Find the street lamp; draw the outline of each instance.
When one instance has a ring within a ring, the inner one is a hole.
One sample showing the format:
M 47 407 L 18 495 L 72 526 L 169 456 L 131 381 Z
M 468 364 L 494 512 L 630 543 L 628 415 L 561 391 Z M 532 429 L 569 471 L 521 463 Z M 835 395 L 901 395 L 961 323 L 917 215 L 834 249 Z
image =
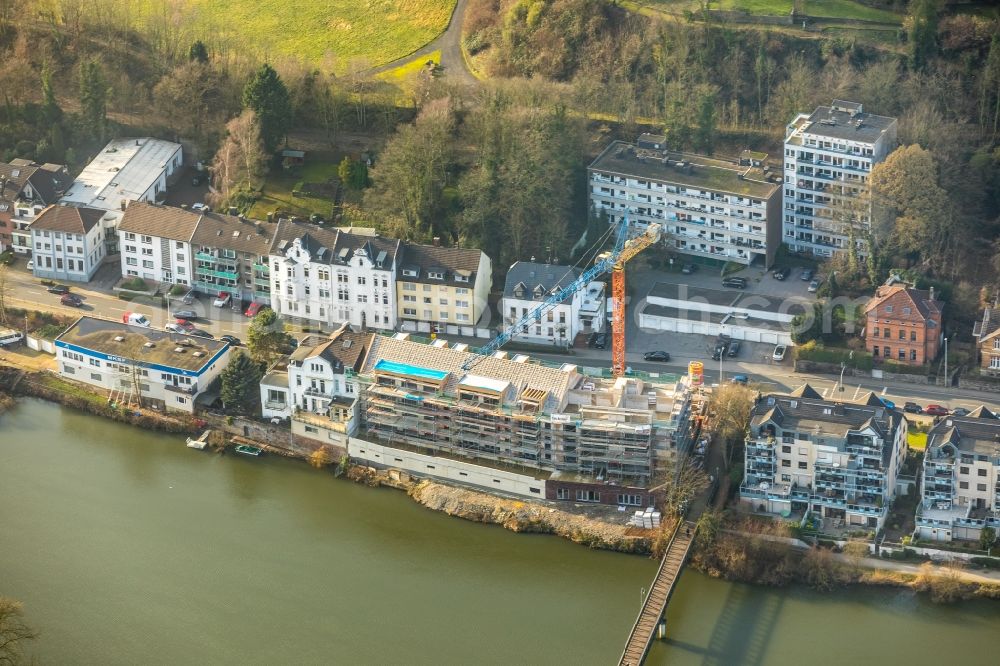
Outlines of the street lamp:
M 944 361 L 945 386 L 949 386 L 948 377 L 948 337 L 944 337 L 945 350 Z

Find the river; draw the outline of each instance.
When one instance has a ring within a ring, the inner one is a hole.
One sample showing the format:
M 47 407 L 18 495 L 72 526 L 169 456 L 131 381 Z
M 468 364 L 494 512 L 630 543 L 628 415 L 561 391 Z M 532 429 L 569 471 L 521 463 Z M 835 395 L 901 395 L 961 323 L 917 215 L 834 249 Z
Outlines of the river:
M 180 437 L 150 433 L 29 399 L 0 418 L 0 593 L 24 601 L 28 622 L 42 633 L 29 652 L 45 664 L 328 664 L 332 663 L 481 664 L 610 664 L 616 660 L 639 606 L 640 591 L 655 572 L 655 562 L 638 557 L 592 551 L 554 537 L 518 534 L 437 514 L 414 504 L 402 493 L 354 485 L 290 460 L 225 456 L 188 450 Z M 993 663 L 988 647 L 1000 631 L 1000 604 L 981 602 L 941 608 L 907 592 L 853 589 L 823 596 L 802 588 L 778 590 L 721 582 L 687 571 L 681 580 L 668 617 L 670 641 L 656 645 L 648 663 L 789 664 L 816 663 L 928 663 L 929 655 L 949 656 L 964 665 Z

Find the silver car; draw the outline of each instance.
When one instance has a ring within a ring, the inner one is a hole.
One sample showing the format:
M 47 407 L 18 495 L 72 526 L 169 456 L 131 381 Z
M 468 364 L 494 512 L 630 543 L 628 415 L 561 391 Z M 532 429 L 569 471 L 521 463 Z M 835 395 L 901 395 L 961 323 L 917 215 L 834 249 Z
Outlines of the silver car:
M 776 345 L 772 355 L 772 359 L 777 362 L 780 362 L 784 360 L 786 352 L 786 345 Z

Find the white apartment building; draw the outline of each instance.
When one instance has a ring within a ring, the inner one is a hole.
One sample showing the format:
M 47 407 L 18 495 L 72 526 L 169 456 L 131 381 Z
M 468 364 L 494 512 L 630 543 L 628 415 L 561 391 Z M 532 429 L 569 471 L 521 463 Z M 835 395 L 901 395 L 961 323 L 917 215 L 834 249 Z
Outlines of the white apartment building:
M 925 540 L 948 541 L 955 539 L 978 540 L 983 527 L 991 527 L 1000 532 L 1000 417 L 982 406 L 965 416 L 945 416 L 928 433 L 920 487 L 921 500 L 917 510 L 915 536 Z
M 552 307 L 544 313 L 540 319 L 529 325 L 515 335 L 514 339 L 530 343 L 567 347 L 573 344 L 579 334 L 602 330 L 604 325 L 605 303 L 605 285 L 601 282 L 591 282 L 586 289 L 580 289 L 565 301 Z M 581 269 L 573 267 L 522 261 L 512 265 L 507 273 L 501 308 L 504 326 L 509 326 L 542 304 L 548 297 L 569 285 L 583 273 Z
M 789 395 L 773 394 L 761 396 L 753 407 L 746 447 L 744 480 L 740 489 L 740 500 L 754 509 L 799 519 L 807 512 L 823 520 L 823 529 L 855 526 L 875 530 L 883 528 L 896 492 L 897 478 L 907 452 L 907 423 L 901 412 L 888 409 L 874 393 L 869 393 L 860 403 L 826 400 L 807 384 Z
M 262 414 L 264 418 L 290 418 L 293 433 L 346 448 L 347 438 L 356 431 L 358 417 L 356 402 L 360 390 L 355 373 L 360 367 L 370 346 L 373 333 L 355 331 L 345 324 L 329 337 L 311 336 L 303 340 L 287 360 L 279 363 L 267 373 L 261 383 Z
M 357 328 L 392 329 L 396 326 L 396 268 L 401 242 L 365 232 L 355 232 L 349 229 L 327 229 L 314 225 L 283 220 L 279 223 L 270 247 L 270 273 L 271 307 L 282 317 L 311 322 L 322 327 L 332 328 L 342 323 L 348 323 Z
M 225 342 L 177 334 L 86 316 L 78 320 L 55 340 L 59 372 L 62 377 L 107 390 L 116 401 L 126 403 L 136 399 L 137 392 L 145 405 L 161 409 L 193 413 L 195 400 L 223 370 L 228 360 L 230 346 Z
M 58 205 L 54 205 L 46 208 L 33 219 L 29 226 L 34 265 L 33 274 L 37 277 L 63 281 L 88 282 L 100 266 L 105 254 L 105 229 L 102 222 L 106 212 L 84 207 L 77 208 Z
M 617 140 L 609 145 L 588 168 L 591 204 L 596 211 L 607 213 L 610 223 L 615 224 L 625 218 L 642 228 L 655 221 L 664 227 L 664 242 L 674 251 L 681 254 L 749 265 L 755 262 L 770 268 L 781 240 L 780 201 L 780 176 L 765 165 L 766 155 L 746 151 L 740 160 L 731 162 L 697 155 L 667 151 L 664 136 L 642 134 L 635 145 Z
M 8 163 L 0 163 L 0 252 L 11 248 L 17 254 L 30 255 L 32 247 L 29 225 L 36 215 L 47 206 L 55 203 L 71 181 L 64 165 L 46 163 L 42 164 L 22 159 L 15 159 Z
M 122 275 L 139 277 L 158 282 L 192 285 L 194 273 L 191 243 L 201 217 L 200 213 L 144 202 L 137 202 L 128 206 L 118 225 L 121 253 L 120 257 Z
M 60 199 L 60 203 L 71 206 L 82 206 L 101 210 L 111 213 L 103 221 L 106 230 L 114 231 L 128 204 L 137 201 L 155 202 L 161 200 L 174 173 L 182 167 L 182 145 L 148 137 L 136 138 L 123 138 L 111 140 L 77 177 Z M 116 233 L 106 233 L 107 254 L 118 254 L 118 241 Z
M 799 114 L 786 128 L 784 148 L 783 240 L 792 251 L 827 257 L 850 246 L 851 226 L 855 229 L 855 244 L 863 250 L 863 232 L 870 227 L 871 205 L 868 183 L 872 167 L 884 160 L 897 144 L 897 120 L 893 118 L 864 113 L 861 103 L 834 100 L 831 106 L 820 106 L 811 114 Z

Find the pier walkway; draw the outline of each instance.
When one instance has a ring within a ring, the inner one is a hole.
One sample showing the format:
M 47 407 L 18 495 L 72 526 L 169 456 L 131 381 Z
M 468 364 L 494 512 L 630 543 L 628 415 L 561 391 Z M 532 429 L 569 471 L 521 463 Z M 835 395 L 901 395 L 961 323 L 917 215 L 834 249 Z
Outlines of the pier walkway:
M 692 521 L 684 521 L 677 528 L 665 552 L 656 576 L 630 634 L 624 651 L 619 662 L 619 666 L 640 666 L 644 660 L 661 619 L 664 615 L 675 584 L 685 563 L 693 542 L 697 526 Z

